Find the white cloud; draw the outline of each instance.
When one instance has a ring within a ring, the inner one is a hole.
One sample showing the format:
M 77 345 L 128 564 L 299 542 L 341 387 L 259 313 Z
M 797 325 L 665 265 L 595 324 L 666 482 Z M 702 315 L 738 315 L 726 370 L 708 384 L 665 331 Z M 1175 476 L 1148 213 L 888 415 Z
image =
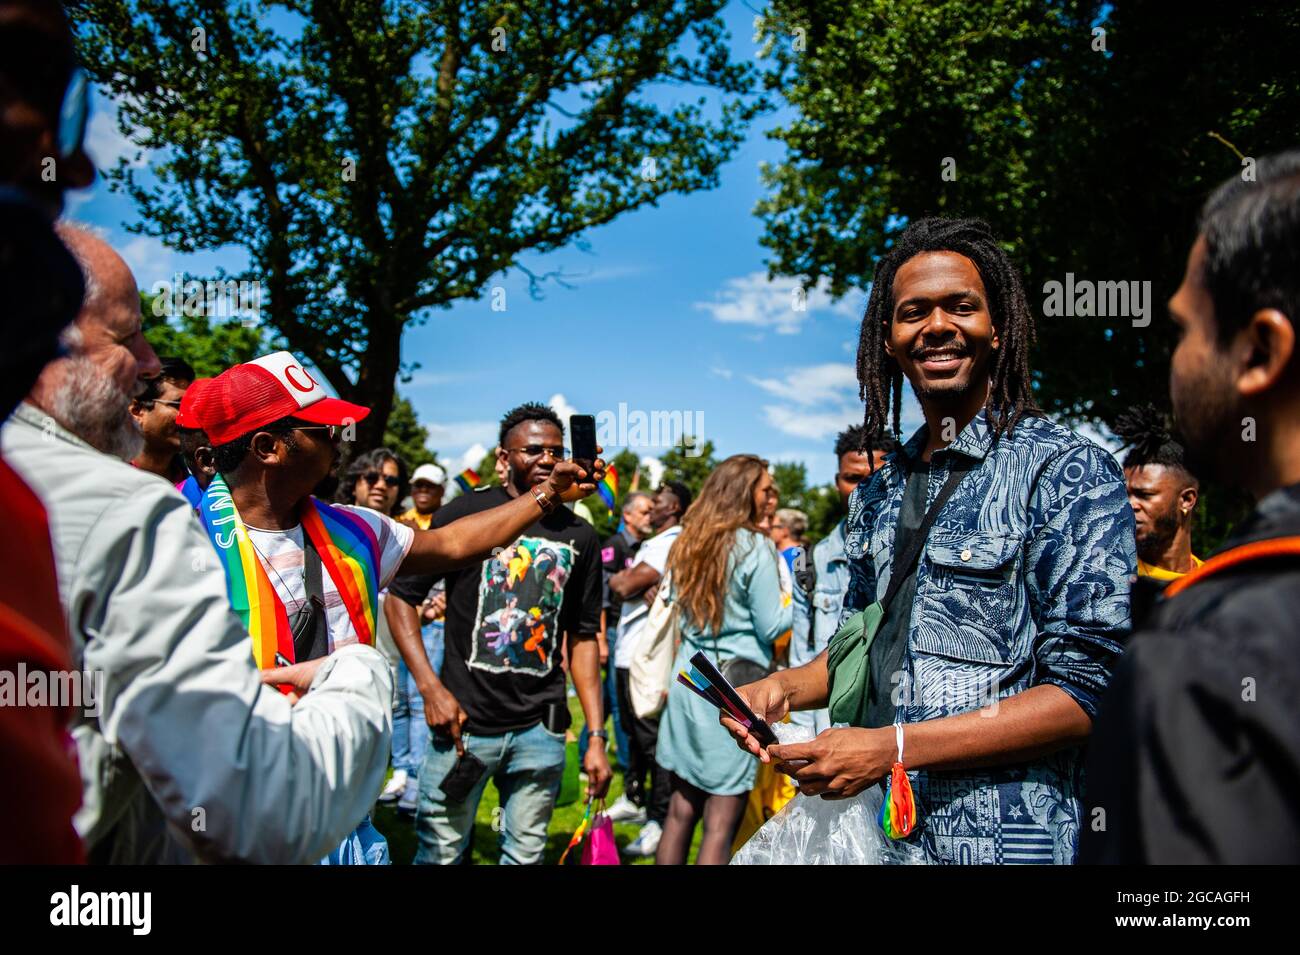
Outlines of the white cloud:
M 733 377 L 733 373 L 731 369 L 715 366 L 710 368 L 710 373 L 715 376 L 720 377 L 724 379 L 729 380 Z
M 137 236 L 120 246 L 113 244 L 116 250 L 128 264 L 140 288 L 150 290 L 159 281 L 172 282 L 175 273 L 184 271 L 180 264 L 180 256 L 153 236 Z
M 823 311 L 844 315 L 855 315 L 858 310 L 849 295 L 834 303 L 828 294 L 829 282 L 824 278 L 812 289 L 805 293 L 799 280 L 793 277 L 781 276 L 770 278 L 764 272 L 756 271 L 743 276 L 728 279 L 712 301 L 694 302 L 694 308 L 707 312 L 717 322 L 744 324 L 773 329 L 780 334 L 795 334 L 814 312 Z
M 563 394 L 557 393 L 551 397 L 547 403 L 556 413 L 564 424 L 564 428 L 567 437 L 568 427 L 568 420 L 571 415 L 579 413 L 567 400 Z
M 650 488 L 643 488 L 643 490 L 652 491 L 658 487 L 663 477 L 665 468 L 662 462 L 656 458 L 647 455 L 640 458 L 640 465 L 647 471 L 650 484 Z
M 98 169 L 105 170 L 115 168 L 120 158 L 125 158 L 131 167 L 140 168 L 148 164 L 150 150 L 145 150 L 135 144 L 130 137 L 122 134 L 117 123 L 118 106 L 117 102 L 101 93 L 99 100 L 102 105 L 93 111 L 86 129 L 86 151 Z
M 494 443 L 497 424 L 491 421 L 466 421 L 446 423 L 426 423 L 429 434 L 429 445 L 439 448 L 455 448 L 479 444 Z
M 480 463 L 489 450 L 486 446 L 480 443 L 475 443 L 468 448 L 461 456 L 455 473 L 459 473 L 467 468 L 477 468 Z M 479 477 L 485 477 L 483 474 Z
M 771 394 L 803 406 L 845 401 L 857 391 L 858 385 L 855 367 L 846 363 L 827 363 L 819 365 L 796 368 L 788 372 L 784 378 L 759 378 L 747 376 L 750 382 Z
M 785 406 L 767 405 L 762 408 L 766 422 L 785 434 L 816 441 L 826 440 L 851 425 L 862 422 L 862 409 L 845 406 L 826 411 L 798 411 Z

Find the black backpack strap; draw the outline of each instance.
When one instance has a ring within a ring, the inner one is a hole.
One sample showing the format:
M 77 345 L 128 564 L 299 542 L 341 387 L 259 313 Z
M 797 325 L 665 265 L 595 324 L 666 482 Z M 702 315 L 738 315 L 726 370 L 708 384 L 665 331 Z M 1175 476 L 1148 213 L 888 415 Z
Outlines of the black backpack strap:
M 965 476 L 976 464 L 975 459 L 963 456 L 954 463 L 939 494 L 924 516 L 921 524 L 913 535 L 895 550 L 890 581 L 885 595 L 881 602 L 882 611 L 886 610 L 902 586 L 903 582 L 917 562 L 930 530 L 939 512 Z
M 304 529 L 304 561 L 306 600 L 293 626 L 293 633 L 296 663 L 328 655 L 328 634 L 323 585 L 323 568 L 321 558 L 310 536 Z

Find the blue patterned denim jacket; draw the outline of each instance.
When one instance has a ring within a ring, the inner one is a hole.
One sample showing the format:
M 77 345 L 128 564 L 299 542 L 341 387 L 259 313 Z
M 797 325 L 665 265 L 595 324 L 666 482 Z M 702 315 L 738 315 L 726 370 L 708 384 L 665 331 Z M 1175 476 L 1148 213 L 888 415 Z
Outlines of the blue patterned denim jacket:
M 1111 454 L 1045 417 L 1025 417 L 996 443 L 983 410 L 950 445 L 932 455 L 926 507 L 937 497 L 957 454 L 978 460 L 938 515 L 920 557 L 903 672 L 895 678 L 896 719 L 908 724 L 976 709 L 1040 684 L 1053 684 L 1067 692 L 1092 718 L 1128 634 L 1130 577 L 1136 572 L 1134 520 L 1120 468 Z M 1072 863 L 1076 855 L 1082 803 L 1082 750 L 1074 747 L 1030 763 L 979 770 L 915 772 L 912 783 L 922 811 L 918 845 L 933 863 Z M 927 433 L 924 427 L 850 498 L 845 537 L 850 576 L 842 618 L 862 609 L 886 593 L 908 465 L 924 450 Z

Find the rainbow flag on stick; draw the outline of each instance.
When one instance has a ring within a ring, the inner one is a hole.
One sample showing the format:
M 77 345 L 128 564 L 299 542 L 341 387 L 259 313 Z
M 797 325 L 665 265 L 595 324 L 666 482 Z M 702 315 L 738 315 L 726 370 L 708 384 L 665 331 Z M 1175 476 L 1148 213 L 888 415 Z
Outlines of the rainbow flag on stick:
M 604 476 L 597 486 L 597 493 L 610 511 L 614 512 L 618 485 L 618 477 L 616 469 L 612 464 L 606 467 Z
M 454 478 L 463 493 L 468 493 L 475 489 L 481 483 L 481 479 L 477 472 L 470 468 L 466 468 L 462 473 Z

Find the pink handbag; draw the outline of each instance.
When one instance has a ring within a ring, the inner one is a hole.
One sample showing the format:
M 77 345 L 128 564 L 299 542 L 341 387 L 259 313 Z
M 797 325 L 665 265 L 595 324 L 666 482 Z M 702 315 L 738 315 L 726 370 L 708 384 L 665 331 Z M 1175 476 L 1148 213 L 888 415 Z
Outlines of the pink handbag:
M 582 852 L 580 865 L 620 865 L 620 860 L 615 838 L 612 820 L 603 810 L 603 802 L 593 822 Z

